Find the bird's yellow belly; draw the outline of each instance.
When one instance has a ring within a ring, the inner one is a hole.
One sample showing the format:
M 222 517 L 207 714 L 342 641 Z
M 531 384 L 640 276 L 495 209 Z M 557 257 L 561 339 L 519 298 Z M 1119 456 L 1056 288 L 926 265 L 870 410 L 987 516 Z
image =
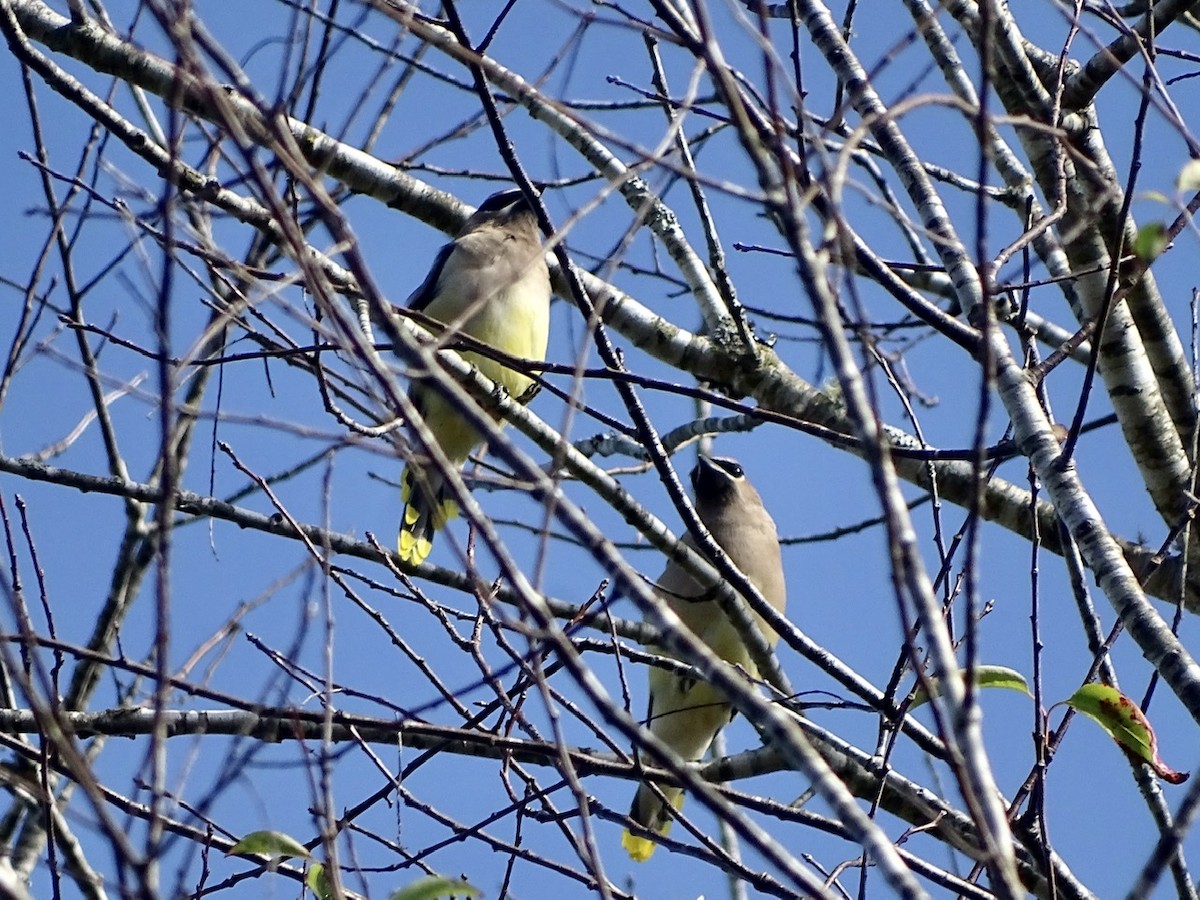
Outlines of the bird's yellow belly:
M 464 329 L 465 333 L 494 347 L 502 348 L 510 355 L 526 359 L 541 360 L 545 358 L 548 335 L 548 311 L 544 303 L 519 303 L 511 294 L 491 302 L 471 318 Z M 481 354 L 467 351 L 461 355 L 484 375 L 502 387 L 514 398 L 521 398 L 533 383 L 533 379 Z
M 511 296 L 497 298 L 469 319 L 462 332 L 491 346 L 503 347 L 509 355 L 526 359 L 541 360 L 545 358 L 548 335 L 548 310 L 544 302 L 519 303 Z M 462 463 L 483 440 L 483 436 L 465 422 L 459 413 L 435 391 L 429 390 L 424 395 L 424 417 L 439 439 L 443 452 L 455 463 Z M 462 358 L 515 399 L 522 398 L 534 382 L 532 378 L 482 354 L 470 351 L 461 351 Z

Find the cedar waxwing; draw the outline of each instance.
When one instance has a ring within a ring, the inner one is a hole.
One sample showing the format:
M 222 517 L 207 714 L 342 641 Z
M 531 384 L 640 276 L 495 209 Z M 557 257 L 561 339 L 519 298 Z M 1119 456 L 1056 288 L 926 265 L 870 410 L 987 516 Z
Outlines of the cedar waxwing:
M 786 589 L 777 530 L 760 497 L 734 459 L 701 457 L 691 474 L 697 514 L 713 538 L 773 608 L 783 613 L 786 602 Z M 648 729 L 686 762 L 703 758 L 718 732 L 733 719 L 733 709 L 711 685 L 656 667 L 649 668 Z M 758 671 L 737 631 L 715 601 L 698 599 L 705 593 L 692 576 L 672 560 L 657 583 L 656 590 L 690 631 L 718 656 L 756 676 Z M 671 826 L 671 814 L 656 790 L 643 783 L 635 795 L 629 815 L 637 823 L 664 836 Z M 625 831 L 621 843 L 635 861 L 647 861 L 655 848 L 655 842 Z M 682 789 L 660 784 L 659 791 L 678 810 L 683 803 Z M 778 636 L 756 615 L 751 616 L 771 646 Z M 695 549 L 690 533 L 682 541 Z M 665 656 L 670 651 L 649 648 Z
M 442 335 L 464 334 L 517 358 L 545 361 L 549 324 L 550 284 L 535 213 L 520 190 L 511 189 L 492 194 L 468 219 L 455 239 L 441 248 L 427 277 L 408 299 L 408 306 L 447 326 Z M 416 566 L 429 555 L 434 534 L 459 512 L 457 505 L 447 494 L 443 478 L 434 468 L 410 459 L 401 481 L 404 508 L 397 546 L 401 560 Z M 450 463 L 460 467 L 484 439 L 441 394 L 419 381 L 414 381 L 408 395 Z M 477 353 L 461 350 L 461 356 L 521 403 L 531 399 L 536 385 L 532 378 Z

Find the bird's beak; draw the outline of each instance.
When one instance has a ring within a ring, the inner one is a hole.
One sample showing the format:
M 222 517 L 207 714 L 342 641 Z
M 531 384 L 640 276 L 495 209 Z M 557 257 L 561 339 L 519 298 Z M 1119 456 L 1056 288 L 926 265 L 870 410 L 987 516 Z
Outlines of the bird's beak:
M 690 476 L 694 492 L 700 493 L 703 484 L 713 484 L 724 480 L 725 475 L 722 469 L 708 457 L 701 455 Z

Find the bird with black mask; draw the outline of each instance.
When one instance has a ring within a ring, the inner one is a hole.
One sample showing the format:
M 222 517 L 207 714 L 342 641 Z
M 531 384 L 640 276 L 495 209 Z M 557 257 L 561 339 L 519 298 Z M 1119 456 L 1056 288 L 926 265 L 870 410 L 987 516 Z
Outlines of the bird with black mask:
M 786 587 L 776 525 L 736 460 L 702 456 L 691 474 L 697 515 L 711 536 L 772 607 L 782 614 L 786 603 Z M 648 729 L 684 761 L 701 760 L 718 733 L 733 718 L 733 710 L 720 692 L 705 682 L 655 667 L 649 669 Z M 671 560 L 654 588 L 692 633 L 722 659 L 756 676 L 758 672 L 737 629 L 715 601 L 703 599 L 706 592 L 682 566 Z M 677 810 L 683 803 L 682 789 L 673 786 L 644 784 L 639 787 L 628 815 L 639 825 L 665 836 L 671 825 L 671 811 L 661 797 Z M 648 860 L 656 845 L 652 840 L 625 831 L 621 843 L 635 861 Z M 771 647 L 778 637 L 756 614 L 751 617 Z M 671 657 L 670 650 L 651 647 L 651 651 Z M 682 541 L 695 549 L 696 544 L 689 533 Z
M 493 194 L 470 216 L 453 241 L 442 247 L 423 283 L 408 297 L 407 306 L 440 324 L 439 337 L 448 342 L 462 334 L 509 355 L 538 362 L 545 361 L 549 327 L 550 283 L 535 212 L 521 190 L 511 189 Z M 411 566 L 421 563 L 431 551 L 434 534 L 458 513 L 458 505 L 448 493 L 443 475 L 428 461 L 411 457 L 400 481 L 404 510 L 397 541 L 400 558 Z M 408 393 L 429 431 L 450 463 L 459 468 L 485 439 L 469 424 L 458 408 L 427 383 L 417 379 Z M 536 383 L 528 374 L 514 370 L 478 352 L 462 349 L 460 356 L 522 403 L 531 399 Z

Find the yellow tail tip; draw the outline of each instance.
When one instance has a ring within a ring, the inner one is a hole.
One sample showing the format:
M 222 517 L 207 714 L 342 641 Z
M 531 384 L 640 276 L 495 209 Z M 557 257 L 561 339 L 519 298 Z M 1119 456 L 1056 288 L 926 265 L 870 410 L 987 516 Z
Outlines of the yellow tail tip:
M 656 844 L 651 840 L 633 835 L 630 831 L 625 830 L 622 835 L 622 846 L 633 860 L 640 863 L 648 860 L 656 848 Z
M 402 529 L 399 533 L 397 548 L 400 559 L 404 562 L 411 565 L 418 565 L 424 561 L 430 553 L 432 548 L 432 542 L 425 538 L 419 538 L 409 531 Z
M 420 511 L 415 505 L 407 504 L 404 508 L 403 517 L 404 525 L 410 527 L 416 524 L 420 517 Z
M 440 524 L 434 526 L 439 528 L 444 527 L 446 523 L 460 515 L 460 507 L 458 503 L 452 499 L 443 500 L 435 517 L 435 524 L 440 517 Z

